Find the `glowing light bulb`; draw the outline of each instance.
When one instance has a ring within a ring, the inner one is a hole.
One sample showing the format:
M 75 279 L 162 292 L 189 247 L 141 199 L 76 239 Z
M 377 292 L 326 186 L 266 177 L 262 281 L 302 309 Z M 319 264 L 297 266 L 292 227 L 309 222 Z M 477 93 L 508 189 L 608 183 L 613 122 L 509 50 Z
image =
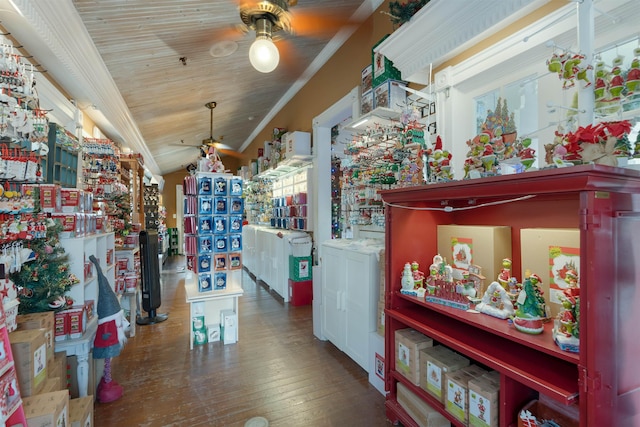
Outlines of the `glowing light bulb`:
M 264 73 L 272 72 L 277 66 L 279 62 L 279 52 L 272 40 L 267 37 L 258 36 L 249 49 L 249 58 L 252 65 L 257 71 Z

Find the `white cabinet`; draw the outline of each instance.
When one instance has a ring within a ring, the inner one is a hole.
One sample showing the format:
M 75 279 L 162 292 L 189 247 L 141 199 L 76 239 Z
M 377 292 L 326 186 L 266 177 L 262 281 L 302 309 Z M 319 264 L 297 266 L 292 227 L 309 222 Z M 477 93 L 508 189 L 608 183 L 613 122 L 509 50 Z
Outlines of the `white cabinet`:
M 301 231 L 280 230 L 267 227 L 249 225 L 244 227 L 243 232 L 244 245 L 243 250 L 244 265 L 255 278 L 265 283 L 288 303 L 289 299 L 288 284 L 289 274 L 289 256 L 292 252 L 291 247 L 292 239 L 307 238 L 308 234 Z
M 115 242 L 114 233 L 102 234 L 71 238 L 60 238 L 60 242 L 69 257 L 69 271 L 75 275 L 80 281 L 71 288 L 67 295 L 71 297 L 76 305 L 82 305 L 88 300 L 93 300 L 97 305 L 98 299 L 98 286 L 97 273 L 94 266 L 88 258 L 93 254 L 98 260 L 102 271 L 113 290 L 115 283 L 115 269 L 114 260 Z M 89 354 L 93 346 L 93 342 L 97 327 L 97 313 L 95 305 L 93 318 L 88 321 L 82 337 L 55 342 L 55 352 L 66 352 L 67 356 L 76 356 L 78 362 L 77 369 L 78 387 L 80 397 L 95 394 L 95 390 L 88 390 L 89 376 Z M 91 269 L 87 263 L 91 263 Z
M 242 232 L 243 250 L 242 249 L 243 266 L 248 270 L 253 273 L 256 269 L 256 227 L 251 225 L 245 225 Z
M 332 240 L 322 244 L 320 256 L 322 283 L 322 335 L 355 361 L 368 372 L 370 370 L 369 349 L 370 333 L 376 331 L 377 319 L 377 303 L 379 295 L 379 254 L 384 244 L 370 241 L 362 244 L 343 240 Z

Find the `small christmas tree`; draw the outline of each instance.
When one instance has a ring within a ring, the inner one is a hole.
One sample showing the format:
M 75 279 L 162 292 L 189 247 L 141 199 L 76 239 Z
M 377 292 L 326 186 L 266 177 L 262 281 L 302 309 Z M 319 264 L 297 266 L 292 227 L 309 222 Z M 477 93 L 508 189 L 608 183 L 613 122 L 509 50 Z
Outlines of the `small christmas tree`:
M 67 306 L 65 294 L 73 284 L 78 282 L 77 278 L 69 272 L 68 256 L 63 248 L 59 243 L 58 235 L 62 230 L 62 225 L 48 218 L 46 238 L 30 240 L 28 245 L 35 255 L 35 259 L 22 265 L 20 271 L 11 274 L 10 279 L 16 284 L 20 301 L 19 314 L 50 311 L 54 309 L 61 309 Z
M 409 0 L 402 3 L 398 1 L 391 1 L 389 4 L 389 15 L 394 26 L 394 27 L 398 27 L 410 20 L 412 16 L 416 13 L 425 5 L 430 1 L 428 0 Z

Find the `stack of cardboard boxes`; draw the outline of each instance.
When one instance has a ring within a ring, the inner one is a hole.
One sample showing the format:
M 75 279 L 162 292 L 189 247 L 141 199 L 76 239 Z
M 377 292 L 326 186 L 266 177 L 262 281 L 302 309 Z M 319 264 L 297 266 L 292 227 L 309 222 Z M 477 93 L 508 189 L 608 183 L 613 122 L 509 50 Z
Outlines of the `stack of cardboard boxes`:
M 20 315 L 17 318 L 18 329 L 8 335 L 14 357 L 19 388 L 22 397 L 25 414 L 29 425 L 50 426 L 68 426 L 89 427 L 93 426 L 93 396 L 70 399 L 69 380 L 67 365 L 67 358 L 65 353 L 55 353 L 54 312 L 49 312 Z

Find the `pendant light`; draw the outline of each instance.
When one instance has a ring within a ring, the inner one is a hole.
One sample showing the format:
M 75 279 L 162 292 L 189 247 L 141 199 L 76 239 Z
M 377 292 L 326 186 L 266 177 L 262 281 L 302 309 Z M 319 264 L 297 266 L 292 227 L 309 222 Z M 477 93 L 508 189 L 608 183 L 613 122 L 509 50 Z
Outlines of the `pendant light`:
M 258 71 L 262 73 L 270 73 L 276 68 L 279 62 L 279 52 L 272 40 L 272 21 L 265 17 L 261 17 L 255 21 L 256 39 L 250 47 L 249 55 L 249 59 L 253 67 Z
M 248 29 L 254 30 L 256 34 L 256 38 L 250 48 L 249 55 L 249 59 L 253 67 L 258 71 L 264 73 L 272 72 L 278 65 L 279 61 L 279 52 L 273 41 L 273 34 L 279 31 L 283 30 L 287 32 L 291 32 L 291 16 L 289 12 L 289 7 L 297 4 L 297 0 L 263 0 L 256 2 L 242 2 L 240 8 L 240 16 L 242 21 Z

